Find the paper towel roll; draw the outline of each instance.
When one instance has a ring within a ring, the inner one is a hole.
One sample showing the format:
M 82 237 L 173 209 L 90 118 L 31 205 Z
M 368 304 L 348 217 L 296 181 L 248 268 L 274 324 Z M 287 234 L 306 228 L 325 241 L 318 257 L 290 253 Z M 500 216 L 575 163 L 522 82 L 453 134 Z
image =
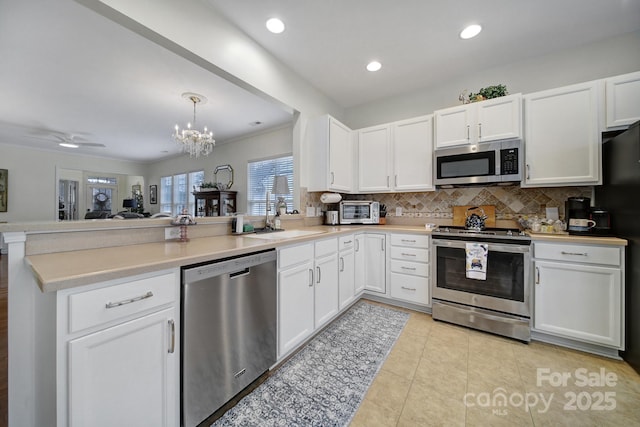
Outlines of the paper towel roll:
M 323 193 L 320 197 L 320 201 L 323 203 L 331 204 L 332 203 L 337 203 L 341 201 L 341 195 L 338 193 Z

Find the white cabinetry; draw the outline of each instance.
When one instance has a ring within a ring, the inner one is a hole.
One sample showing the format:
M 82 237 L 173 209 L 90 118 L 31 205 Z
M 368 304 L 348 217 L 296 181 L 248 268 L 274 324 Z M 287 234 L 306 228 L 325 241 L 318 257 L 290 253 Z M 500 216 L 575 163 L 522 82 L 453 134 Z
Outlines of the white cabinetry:
M 525 135 L 525 178 L 522 185 L 527 187 L 540 186 L 593 185 L 601 184 L 600 162 L 601 154 L 601 136 L 599 124 L 601 91 L 601 85 L 598 81 L 585 83 L 524 95 Z
M 314 243 L 309 243 L 284 248 L 278 250 L 278 348 L 280 357 L 294 348 L 314 332 Z
M 315 307 L 315 321 L 314 326 L 316 330 L 325 324 L 338 313 L 338 297 L 339 292 L 338 275 L 338 251 L 337 238 L 315 241 L 315 283 L 314 287 Z
M 172 426 L 179 424 L 179 331 L 177 302 L 179 298 L 179 276 L 177 270 L 158 274 L 150 274 L 127 280 L 62 291 L 57 294 L 58 330 L 58 374 L 58 425 L 81 426 L 145 425 Z
M 534 243 L 535 265 L 534 329 L 557 336 L 620 349 L 624 349 L 624 290 L 622 272 L 624 249 L 620 247 L 609 247 L 593 245 L 542 243 Z
M 428 264 L 429 256 L 429 237 L 425 235 L 397 234 L 390 234 L 390 293 L 392 298 L 423 305 L 429 305 L 429 268 Z
M 435 142 L 436 148 L 440 148 L 498 140 L 516 138 L 522 138 L 522 94 L 515 94 L 489 100 L 438 110 L 434 112 L 435 122 Z
M 348 235 L 339 238 L 339 311 L 346 307 L 355 300 L 355 239 L 354 235 Z
M 433 148 L 432 114 L 383 125 L 358 130 L 358 155 L 359 161 L 358 188 L 360 192 L 412 191 L 433 190 L 432 176 Z
M 332 117 L 327 115 L 309 121 L 307 131 L 308 162 L 309 174 L 309 191 L 324 191 L 328 190 L 346 192 L 351 192 L 353 188 L 353 165 L 354 159 L 353 154 L 352 133 L 349 128 Z
M 365 245 L 365 234 L 356 234 L 354 237 L 355 241 L 354 256 L 354 291 L 357 296 L 364 290 L 365 286 L 365 252 L 366 254 Z
M 386 293 L 386 234 L 366 233 L 364 236 L 364 280 L 366 290 L 382 293 Z
M 640 120 L 640 72 L 626 74 L 605 79 L 606 91 L 606 124 L 608 128 L 624 127 Z

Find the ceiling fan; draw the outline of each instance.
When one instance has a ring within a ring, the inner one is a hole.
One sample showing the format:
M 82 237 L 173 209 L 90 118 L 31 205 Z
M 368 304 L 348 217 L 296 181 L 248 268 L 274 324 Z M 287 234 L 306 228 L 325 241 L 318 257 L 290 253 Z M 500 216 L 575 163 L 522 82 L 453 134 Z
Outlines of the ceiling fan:
M 59 146 L 67 148 L 105 148 L 105 144 L 91 142 L 77 133 L 75 134 L 46 129 L 29 136 L 39 139 L 52 140 L 47 136 L 53 137 Z

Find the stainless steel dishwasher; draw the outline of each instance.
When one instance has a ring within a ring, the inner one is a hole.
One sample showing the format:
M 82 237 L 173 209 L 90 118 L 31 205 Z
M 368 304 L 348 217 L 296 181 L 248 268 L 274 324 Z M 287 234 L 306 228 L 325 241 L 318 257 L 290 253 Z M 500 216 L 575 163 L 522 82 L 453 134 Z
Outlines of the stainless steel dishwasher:
M 270 368 L 276 361 L 277 278 L 275 250 L 261 252 L 183 269 L 182 274 L 182 304 L 181 405 L 182 426 L 195 427 Z

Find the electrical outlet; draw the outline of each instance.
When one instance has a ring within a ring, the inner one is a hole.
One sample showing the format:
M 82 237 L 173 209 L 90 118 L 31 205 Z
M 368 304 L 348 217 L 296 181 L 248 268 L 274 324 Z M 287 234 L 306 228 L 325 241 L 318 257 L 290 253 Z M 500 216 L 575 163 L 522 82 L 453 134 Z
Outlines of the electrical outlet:
M 179 239 L 180 237 L 180 228 L 178 227 L 166 227 L 165 230 L 165 240 Z
M 398 217 L 402 216 L 402 207 L 396 207 L 395 212 L 395 216 Z

